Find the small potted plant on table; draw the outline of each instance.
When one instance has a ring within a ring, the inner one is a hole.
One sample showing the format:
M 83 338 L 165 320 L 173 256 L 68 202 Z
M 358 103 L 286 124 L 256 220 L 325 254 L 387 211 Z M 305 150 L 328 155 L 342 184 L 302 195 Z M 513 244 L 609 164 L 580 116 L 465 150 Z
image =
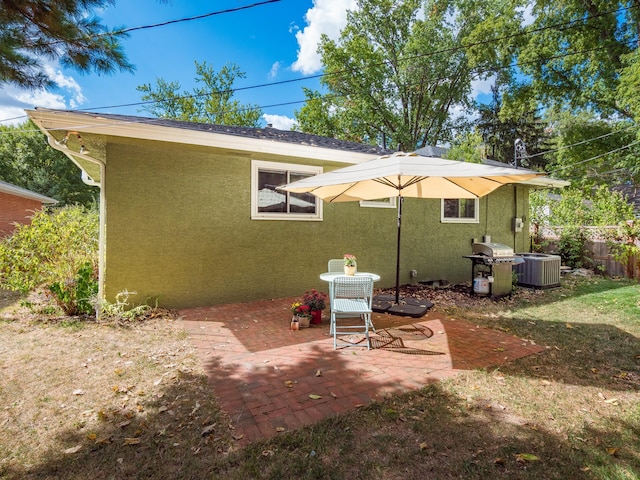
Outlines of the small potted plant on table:
M 345 275 L 351 276 L 355 275 L 357 267 L 356 258 L 354 255 L 350 254 L 344 254 L 343 259 L 344 257 L 344 271 Z
M 326 307 L 326 302 L 327 296 L 325 293 L 317 291 L 316 289 L 312 289 L 305 292 L 303 296 L 303 304 L 308 306 L 311 314 L 311 324 L 321 324 L 322 312 Z

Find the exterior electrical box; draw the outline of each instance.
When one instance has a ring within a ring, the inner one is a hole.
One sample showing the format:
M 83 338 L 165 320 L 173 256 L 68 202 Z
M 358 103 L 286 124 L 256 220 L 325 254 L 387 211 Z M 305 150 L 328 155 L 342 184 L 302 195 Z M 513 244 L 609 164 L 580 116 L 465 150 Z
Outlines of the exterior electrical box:
M 523 231 L 523 229 L 524 223 L 522 218 L 520 217 L 514 217 L 512 221 L 512 229 L 514 233 L 518 233 Z

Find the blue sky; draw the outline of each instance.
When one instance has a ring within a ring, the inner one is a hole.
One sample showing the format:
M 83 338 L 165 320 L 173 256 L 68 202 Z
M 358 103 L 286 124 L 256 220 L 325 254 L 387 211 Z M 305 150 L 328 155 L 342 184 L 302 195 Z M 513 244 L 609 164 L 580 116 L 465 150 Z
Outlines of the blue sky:
M 140 106 L 114 107 L 140 102 L 142 97 L 135 87 L 148 83 L 154 84 L 157 78 L 180 82 L 182 91 L 190 91 L 195 85 L 195 61 L 208 63 L 217 71 L 229 62 L 235 63 L 247 76 L 236 81 L 235 88 L 243 88 L 290 80 L 301 80 L 281 85 L 241 90 L 235 96 L 240 102 L 259 105 L 265 113 L 263 123 L 272 123 L 275 128 L 290 129 L 293 123 L 294 111 L 303 107 L 303 87 L 319 89 L 319 79 L 303 79 L 321 73 L 321 65 L 316 50 L 321 33 L 336 39 L 346 22 L 346 10 L 355 8 L 355 0 L 281 0 L 277 2 L 195 20 L 131 32 L 128 39 L 122 41 L 129 61 L 137 67 L 134 73 L 118 73 L 109 76 L 81 75 L 77 71 L 61 69 L 57 64 L 47 64 L 49 74 L 57 80 L 59 87 L 46 91 L 28 92 L 4 85 L 0 90 L 0 120 L 14 119 L 4 123 L 23 122 L 24 108 L 40 107 L 83 110 L 110 107 L 93 111 L 147 116 Z M 116 5 L 97 13 L 105 25 L 112 27 L 137 27 L 253 5 L 262 0 L 171 0 L 167 2 L 156 0 L 116 0 Z M 296 101 L 291 105 L 275 106 Z
M 209 63 L 216 71 L 229 62 L 237 64 L 246 77 L 237 81 L 235 86 L 240 88 L 302 78 L 320 73 L 320 63 L 315 51 L 320 32 L 336 37 L 346 20 L 346 9 L 355 6 L 355 0 L 282 0 L 277 2 L 181 23 L 134 31 L 122 42 L 128 59 L 137 68 L 134 73 L 118 73 L 109 76 L 81 75 L 77 71 L 61 69 L 58 64 L 48 64 L 47 68 L 61 86 L 47 91 L 29 92 L 5 86 L 0 89 L 0 120 L 22 116 L 25 108 L 39 107 L 84 109 L 141 102 L 141 94 L 135 87 L 147 83 L 155 84 L 158 77 L 168 81 L 179 81 L 183 90 L 191 90 L 195 83 L 195 61 Z M 157 0 L 117 0 L 115 6 L 96 13 L 108 27 L 138 27 L 256 4 L 261 0 L 198 0 L 161 2 Z M 265 122 L 281 128 L 290 128 L 294 110 L 301 108 L 302 103 L 277 107 L 271 105 L 304 100 L 302 87 L 319 88 L 318 79 L 239 91 L 235 97 L 241 102 L 264 106 Z M 149 115 L 136 106 L 96 110 L 101 112 L 142 115 Z

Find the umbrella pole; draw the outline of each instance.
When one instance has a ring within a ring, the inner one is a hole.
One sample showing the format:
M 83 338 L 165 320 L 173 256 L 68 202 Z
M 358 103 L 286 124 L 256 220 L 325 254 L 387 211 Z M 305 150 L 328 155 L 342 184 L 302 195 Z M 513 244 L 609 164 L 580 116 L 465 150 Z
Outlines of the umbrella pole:
M 396 296 L 395 298 L 396 304 L 399 304 L 400 286 L 400 253 L 401 231 L 402 207 L 403 200 L 403 196 L 398 196 L 398 207 L 397 230 L 397 246 L 396 269 Z

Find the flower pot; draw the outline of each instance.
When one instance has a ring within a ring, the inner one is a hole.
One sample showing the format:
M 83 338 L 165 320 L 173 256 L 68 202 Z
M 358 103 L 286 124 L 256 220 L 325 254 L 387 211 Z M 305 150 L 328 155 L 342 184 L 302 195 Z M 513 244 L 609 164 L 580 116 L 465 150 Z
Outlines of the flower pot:
M 322 315 L 322 311 L 320 310 L 315 310 L 311 312 L 312 316 L 310 324 L 321 324 Z
M 344 267 L 344 271 L 345 275 L 350 276 L 354 276 L 356 272 L 356 266 L 349 266 L 345 265 Z
M 300 329 L 303 328 L 308 328 L 310 324 L 311 318 L 310 316 L 303 316 L 297 315 L 295 316 L 294 317 L 294 322 L 298 323 Z

